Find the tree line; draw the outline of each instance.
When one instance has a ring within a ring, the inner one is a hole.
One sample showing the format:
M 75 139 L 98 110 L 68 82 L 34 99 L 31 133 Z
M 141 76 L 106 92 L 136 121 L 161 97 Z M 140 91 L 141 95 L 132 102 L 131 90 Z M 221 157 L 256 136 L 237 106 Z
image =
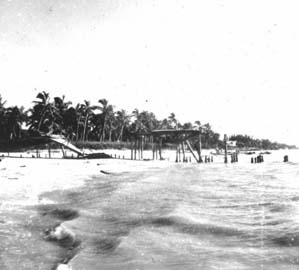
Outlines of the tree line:
M 272 150 L 290 148 L 296 148 L 296 146 L 294 145 L 289 145 L 281 143 L 275 142 L 271 142 L 270 140 L 266 139 L 256 139 L 247 135 L 243 135 L 237 134 L 239 135 L 234 135 L 230 136 L 229 140 L 236 141 L 237 148 L 241 148 L 254 149 L 252 148 L 261 149 L 268 149 Z
M 7 107 L 5 102 L 0 94 L 0 141 L 5 142 L 10 142 L 31 136 L 38 136 L 42 134 L 59 134 L 74 142 L 85 142 L 89 141 L 104 142 L 127 142 L 131 140 L 133 134 L 137 132 L 148 132 L 155 129 L 196 129 L 202 131 L 202 144 L 203 148 L 214 148 L 223 146 L 223 142 L 220 138 L 219 133 L 213 131 L 209 123 L 203 124 L 198 120 L 193 123 L 189 122 L 184 123 L 180 123 L 176 117 L 175 113 L 171 113 L 169 117 L 159 120 L 153 112 L 135 109 L 130 113 L 123 109 L 115 110 L 115 106 L 109 103 L 107 99 L 99 99 L 95 105 L 88 101 L 84 101 L 75 105 L 70 101 L 66 101 L 64 96 L 51 98 L 49 93 L 43 91 L 38 94 L 29 109 L 17 106 Z M 248 136 L 238 135 L 230 136 L 230 140 L 237 140 L 238 147 L 254 147 L 273 148 L 273 143 L 267 140 L 255 140 Z M 170 143 L 175 139 L 171 136 L 166 136 L 163 141 L 165 143 Z M 283 146 L 285 145 L 277 144 L 275 146 Z M 195 139 L 192 143 L 196 144 Z
M 86 100 L 73 106 L 71 101 L 66 101 L 64 96 L 51 98 L 49 93 L 43 91 L 38 94 L 33 102 L 33 106 L 27 110 L 23 107 L 14 106 L 12 107 L 6 107 L 6 103 L 0 95 L 0 140 L 5 141 L 11 141 L 20 139 L 28 136 L 37 136 L 41 134 L 59 134 L 63 135 L 68 139 L 75 142 L 97 141 L 102 142 L 106 141 L 113 142 L 125 142 L 129 141 L 134 133 L 139 132 L 148 132 L 155 129 L 201 129 L 203 132 L 203 146 L 216 145 L 219 141 L 219 134 L 214 132 L 209 123 L 202 125 L 200 121 L 181 123 L 180 123 L 173 112 L 166 119 L 159 120 L 153 112 L 145 111 L 140 111 L 136 109 L 129 113 L 124 109 L 115 110 L 115 106 L 109 103 L 107 99 L 99 99 L 96 104 L 91 104 L 91 102 Z M 164 142 L 171 142 L 171 135 Z

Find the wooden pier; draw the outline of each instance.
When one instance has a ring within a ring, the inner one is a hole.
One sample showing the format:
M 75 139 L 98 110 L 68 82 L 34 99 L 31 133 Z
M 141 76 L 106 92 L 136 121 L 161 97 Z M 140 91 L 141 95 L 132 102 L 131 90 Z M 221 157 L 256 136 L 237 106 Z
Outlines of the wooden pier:
M 152 155 L 152 160 L 163 160 L 162 154 L 162 150 L 163 140 L 166 136 L 170 136 L 174 137 L 174 142 L 176 145 L 176 162 L 191 162 L 191 157 L 187 158 L 187 149 L 191 154 L 197 163 L 203 162 L 201 154 L 201 131 L 197 130 L 189 129 L 176 130 L 170 129 L 166 129 L 162 130 L 154 130 L 150 132 L 137 132 L 132 134 L 131 147 L 131 160 L 143 160 L 143 153 L 145 145 L 151 145 Z M 197 153 L 195 152 L 190 143 L 189 139 L 193 138 L 197 136 Z

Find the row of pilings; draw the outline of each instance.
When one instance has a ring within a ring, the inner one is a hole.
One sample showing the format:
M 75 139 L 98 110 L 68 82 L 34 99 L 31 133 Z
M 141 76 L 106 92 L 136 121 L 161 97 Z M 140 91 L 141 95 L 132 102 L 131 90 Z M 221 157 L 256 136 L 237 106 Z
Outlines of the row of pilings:
M 143 154 L 144 152 L 145 145 L 149 143 L 151 144 L 152 152 L 152 159 L 154 160 L 163 159 L 162 154 L 162 138 L 156 139 L 152 136 L 148 138 L 144 136 L 139 136 L 141 137 L 137 137 L 132 140 L 131 141 L 131 160 L 143 160 L 144 158 Z
M 252 157 L 251 159 L 251 163 L 263 163 L 264 162 L 264 158 L 263 155 L 259 155 L 255 157 Z

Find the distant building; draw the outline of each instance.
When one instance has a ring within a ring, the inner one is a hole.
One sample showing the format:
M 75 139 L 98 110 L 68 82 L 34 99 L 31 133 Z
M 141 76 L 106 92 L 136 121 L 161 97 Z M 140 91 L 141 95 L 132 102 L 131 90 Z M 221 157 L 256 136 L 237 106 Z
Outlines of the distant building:
M 233 147 L 231 148 L 237 147 L 237 141 L 230 140 L 228 141 L 227 142 L 228 147 Z

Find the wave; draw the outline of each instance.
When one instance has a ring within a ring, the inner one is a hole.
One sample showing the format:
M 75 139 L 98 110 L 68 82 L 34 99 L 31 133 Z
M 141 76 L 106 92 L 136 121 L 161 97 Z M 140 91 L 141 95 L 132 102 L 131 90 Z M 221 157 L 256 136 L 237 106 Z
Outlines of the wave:
M 92 244 L 95 249 L 97 254 L 105 254 L 113 252 L 119 245 L 121 242 L 120 238 L 116 237 L 108 237 L 110 238 L 95 239 L 92 243 Z
M 170 226 L 182 233 L 191 234 L 191 235 L 210 234 L 214 235 L 227 237 L 245 235 L 243 234 L 245 233 L 238 229 L 236 229 L 229 227 L 223 226 L 219 226 L 212 224 L 208 224 L 192 223 L 182 218 L 177 217 L 173 217 L 169 216 L 171 217 L 161 217 L 155 218 L 150 221 L 150 224 L 157 226 Z
M 76 218 L 79 217 L 79 213 L 77 210 L 60 208 L 54 205 L 43 205 L 39 207 L 40 214 L 43 216 L 50 216 L 60 220 L 71 220 Z
M 187 219 L 181 217 L 173 216 L 160 216 L 162 217 L 157 217 L 139 218 L 127 220 L 121 220 L 116 217 L 111 217 L 104 219 L 107 221 L 113 226 L 119 227 L 113 232 L 113 237 L 118 237 L 128 235 L 131 229 L 143 226 L 166 227 L 171 227 L 176 230 L 182 233 L 193 235 L 202 234 L 212 234 L 220 236 L 236 236 L 244 234 L 241 230 L 225 226 L 219 226 L 212 224 L 196 223 Z

